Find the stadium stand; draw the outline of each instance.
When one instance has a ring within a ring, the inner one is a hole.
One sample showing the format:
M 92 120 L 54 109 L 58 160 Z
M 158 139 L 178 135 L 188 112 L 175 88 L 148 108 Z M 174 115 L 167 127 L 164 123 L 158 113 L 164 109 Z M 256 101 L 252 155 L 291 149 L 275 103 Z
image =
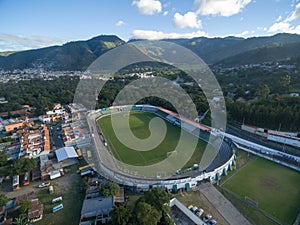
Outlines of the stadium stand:
M 197 132 L 197 128 L 195 126 L 184 121 L 181 122 L 181 127 L 188 132 L 194 134 L 194 132 Z
M 191 185 L 194 181 L 195 185 L 199 181 L 208 179 L 211 180 L 216 180 L 216 175 L 220 176 L 225 174 L 227 169 L 232 168 L 235 162 L 235 156 L 231 144 L 231 140 L 226 139 L 222 139 L 218 136 L 211 135 L 211 128 L 184 117 L 180 117 L 178 114 L 164 108 L 148 105 L 136 105 L 132 106 L 125 106 L 113 107 L 101 110 L 100 115 L 95 115 L 95 121 L 102 116 L 112 113 L 122 112 L 126 111 L 147 112 L 153 113 L 161 118 L 166 120 L 173 124 L 183 128 L 186 131 L 198 137 L 204 141 L 209 143 L 212 147 L 217 146 L 219 150 L 217 151 L 211 151 L 211 155 L 201 169 L 197 170 L 190 170 L 189 172 L 180 174 L 174 173 L 173 177 L 168 180 L 160 180 L 158 184 L 171 190 L 175 183 L 179 188 L 178 184 L 185 186 L 187 182 Z M 97 154 L 101 159 L 102 162 L 111 162 L 106 165 L 103 164 L 100 169 L 107 175 L 118 182 L 133 186 L 135 184 L 147 184 L 148 182 L 152 183 L 152 179 L 160 179 L 156 177 L 141 177 L 130 175 L 120 169 L 115 163 L 109 152 L 101 150 L 101 155 Z M 105 150 L 104 146 L 98 148 Z M 185 182 L 183 178 L 187 179 Z
M 230 145 L 227 142 L 223 141 L 220 148 L 218 153 L 217 155 L 207 168 L 206 171 L 209 172 L 214 170 L 214 169 L 219 167 L 224 164 L 231 158 L 232 154 L 232 149 Z

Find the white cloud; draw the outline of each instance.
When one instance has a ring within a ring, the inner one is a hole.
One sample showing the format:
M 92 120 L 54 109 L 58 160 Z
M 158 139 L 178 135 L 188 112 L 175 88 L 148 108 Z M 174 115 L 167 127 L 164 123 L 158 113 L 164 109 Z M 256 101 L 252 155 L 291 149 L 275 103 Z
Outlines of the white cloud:
M 254 30 L 250 31 L 248 30 L 246 30 L 242 32 L 237 34 L 231 35 L 229 36 L 242 37 L 248 37 L 254 34 L 256 32 Z
M 197 37 L 208 36 L 208 34 L 207 33 L 203 31 L 199 31 L 190 33 L 165 33 L 160 31 L 146 30 L 134 30 L 132 34 L 132 39 L 139 39 L 156 40 L 167 39 L 186 38 L 190 38 Z
M 282 16 L 280 15 L 276 20 L 276 22 L 278 22 L 282 20 Z
M 300 34 L 300 25 L 299 25 L 295 27 L 290 24 L 291 23 L 285 22 L 277 22 L 273 24 L 268 30 L 269 33 L 278 33 L 278 32 L 293 33 Z
M 121 20 L 118 21 L 118 23 L 117 21 L 115 25 L 118 26 L 124 26 L 125 24 L 125 22 Z
M 277 22 L 273 24 L 268 30 L 268 32 L 272 33 L 279 32 L 289 32 L 291 28 L 290 29 L 290 24 L 286 22 Z
M 13 34 L 2 34 L 4 33 L 0 34 L 0 51 L 16 51 L 32 49 L 40 48 L 55 45 L 60 45 L 66 42 L 67 42 L 67 40 L 59 38 L 53 38 L 42 36 L 29 36 Z
M 180 28 L 195 28 L 200 29 L 202 26 L 201 20 L 199 20 L 197 19 L 197 15 L 193 12 L 187 12 L 186 14 L 182 15 L 176 12 L 173 18 L 173 22 L 175 27 Z
M 197 8 L 197 14 L 206 15 L 219 15 L 228 17 L 239 13 L 242 9 L 248 5 L 252 0 L 195 0 L 194 6 L 195 4 Z
M 298 18 L 300 18 L 300 3 L 298 3 L 295 8 L 295 9 L 292 13 L 285 21 L 286 22 L 290 22 Z
M 281 16 L 278 17 L 273 25 L 269 27 L 268 32 L 271 33 L 276 33 L 280 32 L 296 34 L 300 34 L 300 25 L 293 26 L 291 23 L 295 20 L 299 18 L 300 18 L 300 3 L 298 3 L 295 8 L 293 12 L 284 20 L 283 21 Z
M 139 13 L 147 15 L 152 15 L 156 13 L 160 13 L 162 10 L 162 5 L 160 1 L 158 0 L 134 0 L 132 3 L 132 5 L 136 5 L 138 9 Z
M 300 25 L 293 26 L 291 23 L 295 20 L 299 18 L 300 18 L 300 3 L 298 3 L 295 8 L 293 12 L 284 20 L 283 21 L 281 16 L 277 18 L 274 24 L 268 28 L 268 32 L 271 33 L 285 32 L 286 33 L 293 33 L 300 34 Z
M 240 37 L 244 37 L 248 35 L 249 35 L 250 31 L 246 30 L 247 31 L 244 31 L 240 33 L 234 35 L 232 36 Z
M 168 15 L 168 11 L 166 11 L 163 13 L 163 17 L 164 16 Z

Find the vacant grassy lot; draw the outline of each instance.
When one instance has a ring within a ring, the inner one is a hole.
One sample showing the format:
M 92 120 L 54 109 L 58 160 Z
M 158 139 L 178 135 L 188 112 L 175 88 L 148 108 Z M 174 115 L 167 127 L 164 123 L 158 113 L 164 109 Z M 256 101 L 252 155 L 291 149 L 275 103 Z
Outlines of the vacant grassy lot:
M 280 221 L 284 224 L 292 224 L 294 221 L 300 208 L 300 174 L 297 172 L 269 161 L 261 158 L 256 158 L 252 160 L 223 185 L 223 187 L 243 198 L 246 196 L 250 198 L 258 203 L 258 207 Z
M 44 205 L 44 210 L 43 219 L 33 224 L 40 225 L 66 225 L 64 224 L 73 225 L 78 225 L 80 220 L 80 214 L 83 201 L 85 195 L 83 191 L 80 190 L 80 188 L 83 184 L 82 178 L 75 172 L 68 174 L 63 177 L 51 182 L 54 187 L 54 193 L 49 195 L 48 188 L 45 188 L 37 192 L 37 196 Z M 51 204 L 52 199 L 62 195 L 63 200 L 61 203 L 63 204 L 64 208 L 59 211 L 52 213 L 52 208 L 60 203 Z
M 181 129 L 166 122 L 167 130 L 166 136 L 162 142 L 156 147 L 148 151 L 137 151 L 129 148 L 121 143 L 117 138 L 113 130 L 111 122 L 111 116 L 106 116 L 97 121 L 99 125 L 110 148 L 115 157 L 119 160 L 125 163 L 138 166 L 145 165 L 150 165 L 160 161 L 167 158 L 167 153 L 173 151 L 177 145 L 180 135 Z M 129 119 L 130 123 L 130 127 L 134 135 L 142 140 L 150 136 L 150 131 L 148 127 L 150 120 L 156 116 L 150 113 L 131 113 Z M 206 143 L 199 140 L 197 147 L 191 159 L 184 167 L 190 167 L 195 163 L 199 163 L 206 145 Z M 184 149 L 189 148 L 191 141 L 196 138 L 183 130 L 183 143 Z M 117 130 L 123 132 L 125 125 L 124 114 L 120 113 L 121 114 L 117 114 L 117 119 L 119 118 Z M 159 129 L 155 135 L 164 135 L 159 133 Z

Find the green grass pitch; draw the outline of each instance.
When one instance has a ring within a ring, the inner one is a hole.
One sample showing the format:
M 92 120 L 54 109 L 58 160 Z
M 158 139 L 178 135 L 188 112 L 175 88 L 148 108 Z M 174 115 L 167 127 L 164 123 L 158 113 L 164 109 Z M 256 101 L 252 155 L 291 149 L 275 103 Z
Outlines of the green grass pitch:
M 224 188 L 229 190 L 243 198 L 246 196 L 258 202 L 258 207 L 285 224 L 292 224 L 297 216 L 300 208 L 300 173 L 264 159 L 260 158 L 256 158 L 251 161 L 224 184 Z
M 162 142 L 155 148 L 151 150 L 142 152 L 130 149 L 121 143 L 117 138 L 113 130 L 111 122 L 111 115 L 100 118 L 97 122 L 100 127 L 107 142 L 115 158 L 125 163 L 133 165 L 138 166 L 150 165 L 163 160 L 163 159 L 167 158 L 167 152 L 173 151 L 177 145 L 180 135 L 181 129 L 167 122 L 166 121 L 167 128 L 167 132 L 166 136 Z M 149 121 L 157 115 L 149 113 L 139 112 L 135 112 L 130 114 L 130 127 L 132 131 L 135 136 L 141 139 L 145 139 L 150 135 L 150 131 L 148 128 Z M 195 151 L 190 160 L 186 163 L 185 168 L 193 166 L 194 163 L 199 163 L 201 159 L 203 153 L 206 146 L 206 143 L 200 140 L 199 140 Z M 184 147 L 189 149 L 189 144 L 191 140 L 195 137 L 186 132 L 182 131 L 184 136 Z M 117 129 L 122 130 L 124 125 L 124 113 L 117 114 L 117 119 L 120 118 Z

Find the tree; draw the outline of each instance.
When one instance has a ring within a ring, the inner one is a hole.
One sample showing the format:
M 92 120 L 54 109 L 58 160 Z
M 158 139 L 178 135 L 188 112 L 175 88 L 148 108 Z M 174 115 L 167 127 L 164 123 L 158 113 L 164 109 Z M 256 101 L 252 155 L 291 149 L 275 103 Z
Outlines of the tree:
M 115 225 L 126 225 L 128 222 L 131 216 L 130 212 L 129 211 L 126 207 L 122 206 L 115 206 L 112 211 L 111 214 L 112 219 L 112 223 Z
M 13 164 L 12 171 L 13 169 L 13 175 L 20 175 L 22 173 L 23 169 L 22 170 L 23 166 L 23 163 L 21 159 L 16 159 Z
M 3 194 L 0 194 L 0 207 L 2 207 L 6 205 L 9 200 L 7 196 Z
M 0 152 L 0 167 L 7 165 L 8 156 L 5 152 L 1 151 Z
M 278 82 L 278 83 L 280 90 L 284 90 L 288 89 L 289 86 L 291 82 L 291 77 L 290 75 L 286 75 L 281 77 L 280 78 Z
M 146 193 L 144 197 L 145 201 L 146 202 L 154 207 L 159 211 L 166 213 L 169 211 L 169 207 L 170 195 L 161 188 L 156 187 L 151 189 L 147 192 Z
M 119 192 L 120 188 L 119 185 L 113 182 L 110 182 L 106 184 L 102 187 L 101 192 L 103 196 L 107 197 L 111 195 L 115 195 Z
M 37 163 L 36 159 L 32 158 L 24 158 L 23 161 L 23 172 L 29 172 L 33 170 L 35 167 L 36 169 Z
M 175 224 L 172 219 L 167 215 L 169 214 L 163 213 L 161 218 L 158 224 L 161 225 L 173 225 Z
M 136 218 L 139 225 L 157 225 L 161 218 L 162 214 L 162 213 L 157 210 L 156 208 L 145 202 L 140 202 L 136 205 L 135 210 Z
M 32 206 L 32 205 L 31 201 L 30 201 L 26 199 L 22 199 L 24 200 L 20 200 L 18 204 L 19 206 L 19 210 L 21 214 L 23 214 L 27 213 L 27 212 Z
M 270 89 L 268 85 L 266 84 L 262 84 L 264 85 L 260 85 L 258 88 L 257 93 L 260 97 L 265 99 L 266 98 L 268 97 L 270 93 Z
M 14 175 L 18 175 L 23 174 L 23 173 L 32 171 L 37 165 L 36 159 L 32 158 L 23 158 L 19 159 L 16 159 L 13 164 L 13 173 Z

